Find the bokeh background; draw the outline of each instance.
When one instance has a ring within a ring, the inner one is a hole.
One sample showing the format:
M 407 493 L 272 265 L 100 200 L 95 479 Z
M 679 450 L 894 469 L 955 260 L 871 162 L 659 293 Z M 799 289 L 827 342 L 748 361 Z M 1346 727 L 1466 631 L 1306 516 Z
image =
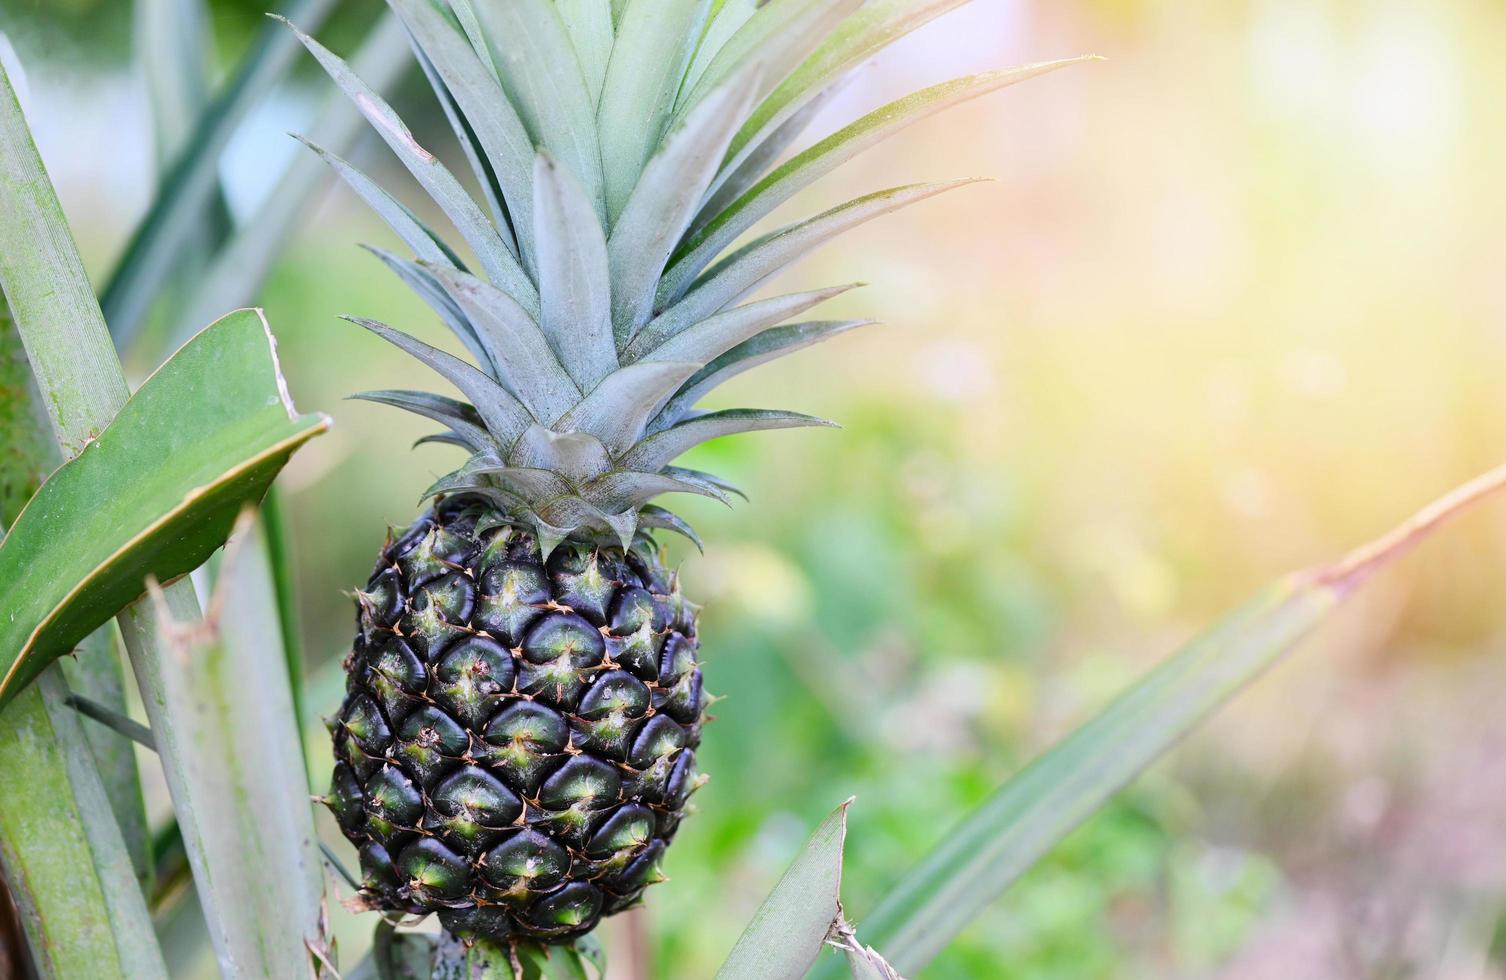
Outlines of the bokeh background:
M 864 228 L 779 283 L 782 290 L 860 278 L 871 284 L 831 308 L 885 322 L 734 382 L 718 402 L 794 408 L 840 420 L 844 430 L 753 436 L 705 448 L 699 460 L 745 488 L 752 503 L 730 511 L 694 499 L 682 507 L 709 542 L 706 556 L 681 551 L 686 589 L 704 602 L 707 688 L 725 694 L 703 750 L 707 784 L 641 917 L 605 930 L 613 950 L 646 941 L 651 977 L 707 977 L 816 820 L 854 794 L 845 897 L 857 922 L 905 868 L 1006 777 L 1196 631 L 1280 573 L 1337 556 L 1506 454 L 1506 8 L 1494 0 L 976 0 L 885 53 L 829 110 L 817 133 L 921 84 L 979 69 L 1091 52 L 1108 58 L 1009 89 L 917 126 L 819 185 L 776 218 L 901 182 L 966 175 L 997 177 Z M 1467 517 L 1375 585 L 1284 664 L 1118 798 L 993 906 L 922 976 L 941 978 L 1506 978 L 1506 504 Z M 345 591 L 363 579 L 386 526 L 409 520 L 419 491 L 456 460 L 445 446 L 407 450 L 423 426 L 382 407 L 341 401 L 351 391 L 429 382 L 395 351 L 335 317 L 371 314 L 438 341 L 439 326 L 356 242 L 393 242 L 348 192 L 330 190 L 304 223 L 262 294 L 299 406 L 335 415 L 335 431 L 299 457 L 281 482 L 292 518 L 310 673 L 319 710 L 333 710 L 353 613 Z M 97 283 L 104 279 L 151 194 L 153 147 L 140 68 L 130 60 L 130 11 L 121 0 L 0 0 L 0 19 L 28 73 L 28 113 Z M 329 88 L 308 66 L 239 133 L 222 171 L 232 211 L 253 209 L 298 148 L 284 133 L 305 125 Z M 232 64 L 260 23 L 259 1 L 214 2 L 214 66 Z M 440 117 L 415 76 L 396 99 L 422 139 L 453 160 Z M 175 922 L 184 976 L 212 970 L 188 905 Z M 348 52 L 379 7 L 357 0 L 325 34 Z M 371 923 L 334 910 L 347 963 L 367 941 Z M 403 188 L 405 178 L 371 139 L 355 156 Z

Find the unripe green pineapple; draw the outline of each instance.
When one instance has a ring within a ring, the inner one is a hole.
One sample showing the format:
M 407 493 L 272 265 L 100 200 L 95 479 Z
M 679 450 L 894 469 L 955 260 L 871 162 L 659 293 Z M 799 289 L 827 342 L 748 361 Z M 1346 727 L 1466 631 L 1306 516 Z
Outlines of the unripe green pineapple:
M 861 149 L 930 112 L 1055 67 L 1056 63 L 953 80 L 882 108 L 779 163 L 847 73 L 878 49 L 962 0 L 388 0 L 409 31 L 420 63 L 475 175 L 480 203 L 411 134 L 386 103 L 319 43 L 299 35 L 421 185 L 466 245 L 465 257 L 367 176 L 314 147 L 402 239 L 414 258 L 371 250 L 424 298 L 470 354 L 467 362 L 373 320 L 354 319 L 444 377 L 466 400 L 418 391 L 379 391 L 359 396 L 421 414 L 444 427 L 426 440 L 461 446 L 467 460 L 425 492 L 431 508 L 385 545 L 360 600 L 346 699 L 332 722 L 337 763 L 327 802 L 361 856 L 363 905 L 393 913 L 435 913 L 458 936 L 567 942 L 640 899 L 701 780 L 694 761 L 705 716 L 694 607 L 682 598 L 651 534 L 695 532 L 651 499 L 678 492 L 727 500 L 732 488 L 714 475 L 672 465 L 682 452 L 723 434 L 830 423 L 793 412 L 755 409 L 700 410 L 698 402 L 724 381 L 764 362 L 840 334 L 864 321 L 792 320 L 849 287 L 838 286 L 744 303 L 745 298 L 798 257 L 866 220 L 967 182 L 910 185 L 877 192 L 728 249 L 763 216 Z

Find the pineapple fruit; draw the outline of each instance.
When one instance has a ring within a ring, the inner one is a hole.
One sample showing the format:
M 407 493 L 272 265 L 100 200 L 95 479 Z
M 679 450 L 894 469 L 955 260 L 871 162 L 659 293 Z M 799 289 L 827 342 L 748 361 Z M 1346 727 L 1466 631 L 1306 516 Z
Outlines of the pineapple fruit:
M 731 248 L 761 217 L 860 150 L 929 112 L 1056 67 L 1055 63 L 956 79 L 886 106 L 779 162 L 848 73 L 875 51 L 962 0 L 389 0 L 474 173 L 479 202 L 340 59 L 307 36 L 299 36 L 422 186 L 465 244 L 466 256 L 350 163 L 313 147 L 394 230 L 414 256 L 371 250 L 423 298 L 469 352 L 470 362 L 370 319 L 354 320 L 440 374 L 465 400 L 418 391 L 376 391 L 359 396 L 420 414 L 442 427 L 426 439 L 462 447 L 466 461 L 426 491 L 429 508 L 406 530 L 390 536 L 358 601 L 358 632 L 347 664 L 348 693 L 332 724 L 337 766 L 326 801 L 361 857 L 363 904 L 389 913 L 434 914 L 459 937 L 567 942 L 641 899 L 701 780 L 694 761 L 705 715 L 694 605 L 683 599 L 653 534 L 695 532 L 654 498 L 680 492 L 726 500 L 734 490 L 715 475 L 672 465 L 686 449 L 730 433 L 829 424 L 788 410 L 698 408 L 703 397 L 735 374 L 858 327 L 862 321 L 797 319 L 847 286 L 743 301 L 795 259 L 862 222 L 967 181 L 884 189 Z

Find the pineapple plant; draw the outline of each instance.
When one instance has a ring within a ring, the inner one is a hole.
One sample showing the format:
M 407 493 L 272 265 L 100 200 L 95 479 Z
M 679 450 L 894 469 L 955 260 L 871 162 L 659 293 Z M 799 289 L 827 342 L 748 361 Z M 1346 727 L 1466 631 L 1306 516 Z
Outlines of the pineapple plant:
M 761 216 L 868 144 L 928 112 L 1055 67 L 1049 64 L 950 82 L 879 110 L 780 165 L 779 159 L 849 70 L 882 45 L 957 2 L 863 4 L 854 0 L 774 0 L 770 3 L 644 0 L 611 4 L 392 0 L 437 99 L 474 168 L 489 214 L 345 63 L 307 35 L 298 35 L 426 190 L 472 252 L 470 260 L 347 161 L 310 144 L 393 229 L 414 257 L 371 248 L 453 331 L 474 364 L 372 319 L 350 317 L 453 384 L 466 400 L 418 390 L 369 391 L 357 397 L 417 413 L 442 427 L 427 439 L 462 447 L 466 461 L 423 493 L 430 505 L 407 529 L 388 534 L 371 577 L 356 594 L 358 618 L 343 703 L 331 723 L 337 765 L 326 801 L 360 857 L 362 908 L 438 917 L 457 936 L 567 942 L 641 899 L 701 782 L 695 760 L 708 702 L 699 665 L 696 606 L 684 598 L 654 534 L 696 532 L 656 498 L 682 492 L 727 501 L 736 490 L 716 475 L 674 465 L 680 454 L 708 440 L 741 432 L 831 424 L 790 410 L 699 408 L 702 399 L 733 376 L 861 325 L 853 320 L 796 320 L 847 285 L 744 302 L 749 294 L 803 254 L 864 220 L 965 183 L 915 185 L 878 192 L 728 250 Z

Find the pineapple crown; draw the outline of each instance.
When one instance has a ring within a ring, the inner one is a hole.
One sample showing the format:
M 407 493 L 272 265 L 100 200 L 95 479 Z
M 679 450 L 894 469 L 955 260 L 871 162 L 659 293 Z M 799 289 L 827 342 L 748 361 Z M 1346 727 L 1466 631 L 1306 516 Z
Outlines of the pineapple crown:
M 716 386 L 745 370 L 872 321 L 794 319 L 852 286 L 837 286 L 743 303 L 744 298 L 802 255 L 866 220 L 972 181 L 914 184 L 875 192 L 728 249 L 775 207 L 861 150 L 934 111 L 1067 64 L 1054 62 L 958 78 L 885 105 L 785 160 L 780 159 L 855 67 L 883 47 L 963 0 L 389 0 L 467 159 L 484 200 L 479 204 L 346 63 L 300 31 L 298 36 L 458 231 L 472 257 L 464 259 L 413 212 L 349 163 L 305 140 L 411 249 L 414 258 L 370 249 L 425 300 L 466 347 L 475 365 L 371 319 L 349 318 L 429 365 L 468 400 L 417 391 L 376 391 L 356 396 L 416 412 L 446 427 L 423 440 L 461 445 L 471 456 L 424 494 L 482 493 L 537 532 L 546 553 L 571 534 L 612 537 L 628 548 L 639 529 L 667 528 L 697 540 L 685 521 L 649 500 L 667 493 L 695 493 L 725 501 L 734 489 L 712 474 L 670 465 L 686 449 L 726 434 L 832 423 L 794 412 L 758 409 L 699 410 L 696 403 Z

